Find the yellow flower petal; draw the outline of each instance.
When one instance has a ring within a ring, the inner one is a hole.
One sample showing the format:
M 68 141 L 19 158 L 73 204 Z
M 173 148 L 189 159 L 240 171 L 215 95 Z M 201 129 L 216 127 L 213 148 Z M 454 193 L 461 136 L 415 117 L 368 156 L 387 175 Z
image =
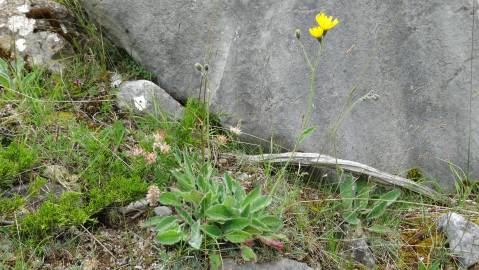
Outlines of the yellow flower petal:
M 332 17 L 334 16 L 327 16 L 325 13 L 321 12 L 316 16 L 316 20 L 320 27 L 325 31 L 327 31 L 335 27 L 340 22 L 339 19 L 335 18 Z
M 311 28 L 310 27 L 309 31 L 311 35 L 312 36 L 317 39 L 320 39 L 323 35 L 324 34 L 324 30 L 319 26 Z

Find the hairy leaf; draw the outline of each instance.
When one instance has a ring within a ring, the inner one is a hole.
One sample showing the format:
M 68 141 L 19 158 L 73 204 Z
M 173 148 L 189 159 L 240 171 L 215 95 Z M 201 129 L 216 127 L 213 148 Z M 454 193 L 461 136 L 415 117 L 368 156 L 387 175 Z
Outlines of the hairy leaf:
M 231 218 L 231 214 L 226 206 L 219 204 L 220 205 L 215 205 L 207 209 L 206 213 L 207 217 L 208 217 L 215 220 L 225 221 L 230 219 Z
M 222 265 L 221 259 L 221 255 L 216 251 L 209 253 L 210 270 L 217 270 L 221 269 Z
M 340 184 L 340 194 L 342 202 L 342 206 L 344 210 L 351 210 L 353 205 L 355 186 L 356 188 L 355 184 L 354 179 L 352 175 L 348 173 L 343 175 L 342 180 Z
M 214 225 L 203 224 L 201 228 L 202 228 L 203 232 L 216 239 L 217 238 L 218 238 L 222 235 L 222 231 L 221 230 L 218 226 Z
M 252 248 L 246 245 L 241 245 L 241 252 L 242 258 L 246 261 L 251 261 L 255 262 L 257 261 L 257 257 L 255 253 Z
M 182 203 L 175 192 L 166 192 L 162 194 L 161 193 L 159 200 L 160 203 L 164 205 L 178 206 L 176 207 L 178 207 L 182 205 Z
M 254 201 L 258 199 L 261 195 L 261 188 L 258 186 L 248 193 L 248 194 L 243 201 L 242 206 L 240 207 L 244 208 L 250 204 Z
M 201 229 L 200 222 L 198 219 L 198 221 L 194 223 L 191 227 L 190 238 L 189 242 L 190 246 L 197 250 L 200 249 L 203 237 L 201 233 Z
M 244 231 L 236 230 L 234 231 L 232 231 L 226 234 L 225 233 L 225 237 L 229 242 L 234 243 L 241 243 L 247 240 L 252 237 L 251 234 L 248 233 Z
M 223 227 L 226 232 L 234 230 L 241 230 L 245 228 L 245 227 L 249 225 L 249 220 L 246 218 L 235 218 L 226 222 L 223 226 Z
M 260 196 L 260 197 L 253 202 L 252 202 L 250 211 L 253 213 L 257 212 L 264 209 L 265 208 L 271 203 L 271 198 L 268 196 Z
M 174 225 L 177 224 L 178 221 L 176 217 L 172 216 L 166 216 L 162 217 L 156 216 L 144 222 L 143 227 L 148 227 L 155 226 L 160 230 L 167 230 L 171 228 L 173 224 Z
M 262 217 L 258 220 L 267 226 L 273 231 L 277 231 L 278 230 L 283 226 L 283 222 L 278 218 L 274 216 L 270 215 L 269 215 Z
M 175 244 L 179 242 L 183 239 L 184 235 L 181 231 L 175 230 L 169 230 L 167 231 L 161 232 L 157 234 L 156 239 L 162 244 L 167 245 L 171 245 Z

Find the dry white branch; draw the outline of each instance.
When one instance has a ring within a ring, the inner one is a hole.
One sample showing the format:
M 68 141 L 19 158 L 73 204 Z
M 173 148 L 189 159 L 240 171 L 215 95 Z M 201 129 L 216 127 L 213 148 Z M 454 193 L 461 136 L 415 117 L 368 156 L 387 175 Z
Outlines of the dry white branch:
M 405 178 L 385 172 L 379 170 L 370 166 L 354 161 L 339 159 L 327 155 L 316 153 L 296 153 L 288 152 L 288 153 L 256 155 L 246 155 L 238 157 L 242 160 L 249 162 L 255 162 L 286 163 L 300 165 L 308 165 L 324 167 L 336 168 L 338 167 L 344 170 L 356 173 L 369 175 L 373 181 L 379 184 L 401 187 L 428 197 L 436 201 L 441 201 L 445 202 L 447 200 L 445 196 L 426 186 L 417 183 Z

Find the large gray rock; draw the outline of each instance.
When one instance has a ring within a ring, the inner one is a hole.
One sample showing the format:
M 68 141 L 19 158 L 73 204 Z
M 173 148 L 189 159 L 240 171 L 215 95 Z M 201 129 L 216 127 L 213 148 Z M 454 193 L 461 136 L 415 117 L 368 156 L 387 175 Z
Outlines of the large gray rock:
M 264 0 L 260 1 L 246 0 L 203 1 L 187 0 L 83 0 L 89 12 L 108 32 L 113 39 L 148 69 L 157 74 L 159 85 L 179 101 L 197 95 L 201 75 L 193 68 L 195 62 L 208 62 L 210 67 L 210 84 L 213 110 L 228 113 L 223 119 L 224 124 L 233 125 L 241 121 L 242 131 L 267 139 L 274 135 L 275 142 L 291 148 L 301 128 L 301 120 L 307 109 L 308 91 L 308 70 L 294 34 L 296 28 L 302 29 L 306 50 L 313 55 L 318 43 L 306 34 L 314 22 L 314 15 L 322 10 L 341 18 L 340 25 L 328 33 L 318 73 L 312 122 L 320 127 L 299 149 L 305 151 L 326 153 L 368 164 L 394 173 L 403 174 L 410 168 L 420 167 L 426 175 L 436 177 L 443 186 L 452 186 L 453 178 L 447 162 L 453 163 L 478 177 L 479 103 L 475 94 L 471 102 L 470 81 L 472 1 L 406 0 L 359 1 Z M 356 105 L 345 118 L 337 133 L 337 144 L 328 133 L 342 111 L 352 88 L 354 101 L 373 90 L 380 98 L 366 99 Z M 472 73 L 478 73 L 477 55 L 479 46 L 473 52 L 475 60 Z M 473 87 L 477 90 L 479 76 L 473 76 Z M 475 33 L 475 42 L 479 44 L 479 33 Z
M 449 243 L 449 247 L 453 255 L 456 256 L 462 265 L 467 268 L 479 262 L 479 226 L 465 219 L 462 215 L 451 212 L 442 216 L 437 220 L 438 228 L 446 234 Z

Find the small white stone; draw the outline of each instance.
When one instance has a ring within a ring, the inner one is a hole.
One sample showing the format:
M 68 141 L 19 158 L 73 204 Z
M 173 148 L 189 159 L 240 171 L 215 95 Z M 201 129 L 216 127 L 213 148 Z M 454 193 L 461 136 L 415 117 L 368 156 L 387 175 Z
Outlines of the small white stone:
M 19 12 L 24 13 L 28 13 L 30 10 L 30 8 L 28 4 L 23 4 L 25 5 L 18 6 L 17 9 Z
M 0 6 L 4 5 L 6 1 L 7 0 L 0 0 Z
M 26 40 L 22 38 L 17 40 L 16 39 L 15 46 L 16 44 L 16 48 L 19 52 L 23 52 L 26 48 Z
M 142 96 L 134 97 L 134 104 L 136 108 L 140 111 L 142 111 L 146 109 L 146 106 L 147 102 L 144 96 L 145 95 L 140 95 Z

